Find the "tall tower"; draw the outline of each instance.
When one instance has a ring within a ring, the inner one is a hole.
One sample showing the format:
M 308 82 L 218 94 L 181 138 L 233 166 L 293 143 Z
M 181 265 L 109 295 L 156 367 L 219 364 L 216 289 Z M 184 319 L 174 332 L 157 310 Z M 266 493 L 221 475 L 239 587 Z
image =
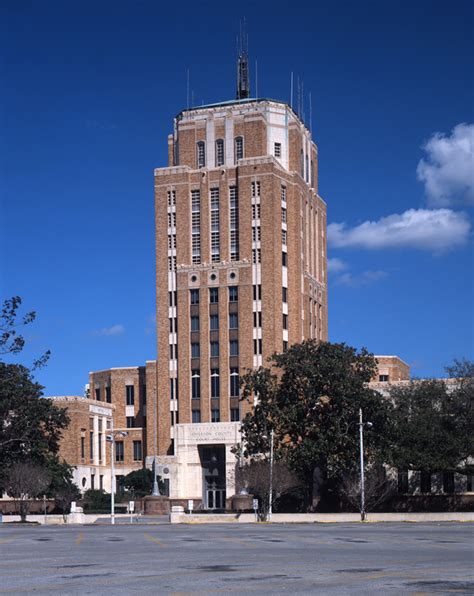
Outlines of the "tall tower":
M 240 96 L 235 100 L 187 109 L 175 116 L 173 133 L 168 138 L 169 167 L 155 169 L 157 337 L 158 454 L 174 455 L 175 425 L 237 422 L 245 415 L 248 405 L 239 402 L 239 376 L 248 370 L 265 364 L 269 356 L 307 338 L 327 339 L 326 224 L 326 205 L 318 193 L 318 150 L 303 122 L 288 104 L 270 99 L 256 99 Z

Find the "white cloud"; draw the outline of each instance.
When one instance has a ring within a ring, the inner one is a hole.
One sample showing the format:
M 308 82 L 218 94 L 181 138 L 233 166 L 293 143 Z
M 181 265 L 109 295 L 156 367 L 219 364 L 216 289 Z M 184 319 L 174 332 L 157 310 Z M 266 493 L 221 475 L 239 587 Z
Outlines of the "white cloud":
M 333 223 L 328 225 L 328 242 L 335 248 L 354 247 L 373 249 L 409 247 L 440 253 L 466 243 L 470 230 L 470 223 L 466 214 L 448 209 L 429 210 L 425 209 L 411 209 L 399 214 L 393 214 L 376 221 L 366 221 L 353 228 L 348 228 L 345 223 Z
M 125 331 L 125 327 L 121 324 L 117 324 L 110 327 L 108 327 L 102 328 L 93 332 L 93 335 L 98 336 L 113 336 L 122 335 Z
M 328 258 L 327 262 L 327 266 L 328 272 L 335 273 L 337 273 L 346 269 L 347 268 L 347 264 L 342 260 L 338 258 Z
M 474 205 L 474 124 L 459 124 L 453 130 L 449 137 L 441 133 L 434 133 L 423 147 L 427 155 L 426 158 L 421 159 L 417 168 L 417 177 L 425 186 L 425 190 L 429 203 L 433 206 L 446 206 L 463 202 Z
M 366 270 L 359 274 L 352 274 L 347 272 L 337 277 L 336 282 L 339 285 L 343 285 L 353 287 L 357 287 L 381 280 L 387 277 L 387 272 L 380 270 Z

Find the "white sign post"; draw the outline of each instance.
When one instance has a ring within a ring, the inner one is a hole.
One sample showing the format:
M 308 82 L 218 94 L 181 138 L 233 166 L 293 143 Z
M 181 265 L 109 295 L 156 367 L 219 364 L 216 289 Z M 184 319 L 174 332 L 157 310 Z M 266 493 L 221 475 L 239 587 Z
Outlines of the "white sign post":
M 188 501 L 188 509 L 191 514 L 193 510 L 193 504 L 194 504 L 192 499 L 191 499 L 189 500 Z
M 255 515 L 255 520 L 258 521 L 258 510 L 259 506 L 258 503 L 258 499 L 254 498 L 253 501 L 253 507 Z
M 130 514 L 130 523 L 133 523 L 133 514 L 135 507 L 135 502 L 133 501 L 129 501 L 128 507 Z

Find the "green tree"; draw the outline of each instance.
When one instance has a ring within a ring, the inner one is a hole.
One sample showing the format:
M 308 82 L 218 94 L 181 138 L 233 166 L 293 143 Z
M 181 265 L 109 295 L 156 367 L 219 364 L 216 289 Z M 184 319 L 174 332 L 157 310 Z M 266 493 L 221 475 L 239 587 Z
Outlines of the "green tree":
M 429 473 L 457 470 L 463 472 L 471 470 L 469 463 L 474 454 L 472 409 L 474 398 L 474 364 L 468 361 L 457 361 L 447 369 L 449 375 L 453 378 L 449 381 L 432 379 L 412 382 L 406 386 L 393 387 L 389 393 L 394 406 L 393 420 L 395 437 L 392 461 L 398 469 L 417 470 Z
M 124 477 L 124 485 L 127 491 L 128 491 L 138 498 L 150 495 L 152 491 L 153 479 L 153 475 L 151 470 L 147 468 L 142 468 L 142 469 L 133 471 Z M 165 486 L 160 477 L 158 477 L 158 481 L 160 494 L 164 494 Z
M 253 403 L 257 397 L 253 411 L 244 418 L 242 425 L 243 443 L 241 451 L 244 456 L 269 452 L 270 429 L 274 431 L 275 443 L 275 458 L 282 460 L 299 475 L 306 488 L 308 508 L 312 508 L 315 473 L 319 470 L 322 485 L 339 480 L 358 464 L 358 408 L 363 409 L 365 419 L 373 422 L 373 427 L 365 432 L 366 457 L 368 461 L 383 461 L 390 446 L 390 403 L 368 387 L 368 383 L 375 374 L 377 361 L 364 348 L 359 351 L 347 345 L 309 340 L 299 344 L 294 344 L 286 353 L 273 355 L 270 360 L 271 367 L 249 372 L 242 380 L 242 398 Z

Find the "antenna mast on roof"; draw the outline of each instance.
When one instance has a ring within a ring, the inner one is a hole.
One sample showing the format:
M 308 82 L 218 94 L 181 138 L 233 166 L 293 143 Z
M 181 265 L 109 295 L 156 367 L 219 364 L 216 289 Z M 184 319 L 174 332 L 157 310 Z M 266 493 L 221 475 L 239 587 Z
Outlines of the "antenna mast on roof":
M 250 84 L 248 58 L 248 36 L 246 32 L 246 23 L 244 18 L 242 27 L 242 20 L 240 23 L 240 33 L 238 47 L 237 74 L 237 90 L 236 99 L 246 99 L 250 97 Z

